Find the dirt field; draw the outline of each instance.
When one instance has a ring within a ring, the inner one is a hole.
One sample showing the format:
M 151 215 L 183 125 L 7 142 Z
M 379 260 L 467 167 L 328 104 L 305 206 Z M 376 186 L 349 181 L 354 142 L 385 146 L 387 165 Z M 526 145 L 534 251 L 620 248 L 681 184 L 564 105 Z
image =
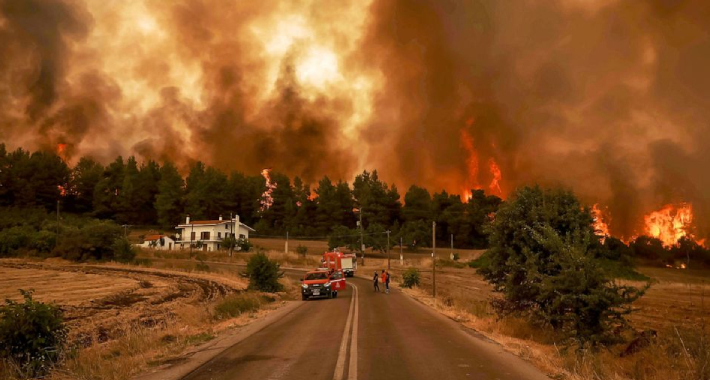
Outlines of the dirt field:
M 36 263 L 13 260 L 1 260 L 0 265 L 0 297 L 18 300 L 22 298 L 17 289 L 34 289 L 34 298 L 41 301 L 55 303 L 62 307 L 71 332 L 70 340 L 79 341 L 83 347 L 113 339 L 123 335 L 125 331 L 138 326 L 149 327 L 165 323 L 170 316 L 170 310 L 182 304 L 194 304 L 203 303 L 246 288 L 246 281 L 236 278 L 224 278 L 203 274 L 191 274 L 182 272 L 112 265 L 80 265 L 61 263 Z

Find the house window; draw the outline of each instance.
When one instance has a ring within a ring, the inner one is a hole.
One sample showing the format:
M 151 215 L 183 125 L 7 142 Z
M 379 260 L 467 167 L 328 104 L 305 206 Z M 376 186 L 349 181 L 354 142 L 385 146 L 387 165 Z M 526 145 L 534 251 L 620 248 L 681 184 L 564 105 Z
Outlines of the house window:
M 247 237 L 243 234 L 238 235 L 240 236 L 240 239 L 244 239 Z
M 225 230 L 228 230 L 229 228 L 229 224 L 225 224 Z
M 209 240 L 210 238 L 210 232 L 208 231 L 204 232 L 201 232 L 201 240 Z
M 221 239 L 221 232 L 218 232 L 218 236 L 217 234 L 218 239 Z
M 190 240 L 192 241 L 195 240 L 196 233 L 195 232 L 191 232 L 191 236 Z

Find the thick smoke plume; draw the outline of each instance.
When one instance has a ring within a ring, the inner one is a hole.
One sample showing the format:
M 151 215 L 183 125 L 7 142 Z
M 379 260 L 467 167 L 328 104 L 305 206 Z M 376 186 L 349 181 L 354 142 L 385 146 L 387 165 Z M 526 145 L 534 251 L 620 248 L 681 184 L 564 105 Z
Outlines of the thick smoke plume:
M 643 215 L 667 203 L 692 202 L 702 237 L 710 226 L 710 176 L 704 175 L 710 159 L 710 8 L 702 1 L 491 1 L 417 0 L 369 1 L 210 1 L 206 0 L 109 2 L 97 0 L 72 1 L 0 0 L 0 140 L 12 147 L 55 149 L 58 144 L 67 144 L 67 157 L 90 155 L 102 160 L 126 153 L 159 160 L 171 159 L 184 166 L 197 159 L 224 169 L 236 169 L 255 174 L 266 167 L 313 181 L 323 175 L 346 179 L 366 168 L 377 168 L 384 178 L 404 188 L 413 183 L 461 194 L 475 186 L 490 190 L 496 182 L 504 196 L 521 184 L 561 185 L 571 188 L 588 201 L 609 207 L 612 233 L 627 236 L 642 232 Z

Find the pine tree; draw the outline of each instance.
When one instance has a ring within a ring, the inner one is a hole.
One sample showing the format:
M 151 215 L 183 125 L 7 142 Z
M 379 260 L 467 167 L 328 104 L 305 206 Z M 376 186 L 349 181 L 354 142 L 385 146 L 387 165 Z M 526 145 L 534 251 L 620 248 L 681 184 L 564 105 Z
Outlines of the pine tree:
M 184 182 L 177 169 L 169 160 L 161 167 L 160 179 L 158 183 L 158 192 L 155 202 L 155 208 L 157 213 L 158 223 L 165 228 L 169 228 L 179 224 L 183 217 Z

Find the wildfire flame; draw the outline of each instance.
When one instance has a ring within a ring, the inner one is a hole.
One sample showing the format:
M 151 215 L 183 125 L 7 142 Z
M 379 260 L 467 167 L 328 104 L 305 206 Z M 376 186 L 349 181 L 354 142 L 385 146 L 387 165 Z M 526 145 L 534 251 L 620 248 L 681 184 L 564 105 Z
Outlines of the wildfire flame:
M 59 157 L 63 160 L 66 161 L 65 151 L 68 146 L 68 144 L 64 143 L 58 143 L 56 147 L 56 152 Z
M 604 216 L 601 210 L 599 209 L 598 204 L 593 204 L 591 211 L 593 219 L 593 225 L 595 232 L 598 236 L 602 237 L 602 243 L 605 241 L 606 237 L 610 236 L 610 232 L 608 224 L 604 220 Z
M 669 247 L 677 244 L 678 240 L 685 236 L 691 237 L 690 228 L 693 221 L 693 212 L 691 204 L 682 203 L 677 205 L 669 204 L 656 211 L 652 212 L 644 217 L 645 222 L 646 234 L 661 240 L 664 246 Z M 704 240 L 698 240 L 697 244 L 703 244 Z
M 477 179 L 478 175 L 478 156 L 474 148 L 472 137 L 466 130 L 462 129 L 460 134 L 461 144 L 468 156 L 466 162 L 468 177 L 464 186 L 464 199 L 470 199 L 472 195 L 470 189 L 480 189 L 481 187 L 478 183 Z M 471 125 L 474 122 L 470 118 L 467 124 Z
M 270 169 L 262 169 L 261 174 L 264 178 L 266 182 L 265 184 L 266 190 L 262 193 L 262 197 L 260 202 L 261 206 L 260 210 L 263 211 L 269 209 L 273 204 L 273 199 L 272 194 L 275 188 L 276 188 L 276 184 L 271 181 L 270 176 Z
M 499 167 L 493 158 L 489 158 L 489 167 L 490 171 L 493 176 L 493 178 L 489 186 L 492 193 L 502 198 L 502 191 L 500 185 L 500 181 L 502 177 L 500 168 Z
M 57 187 L 60 192 L 60 196 L 65 197 L 66 195 L 66 190 L 64 186 L 60 185 L 57 186 Z

